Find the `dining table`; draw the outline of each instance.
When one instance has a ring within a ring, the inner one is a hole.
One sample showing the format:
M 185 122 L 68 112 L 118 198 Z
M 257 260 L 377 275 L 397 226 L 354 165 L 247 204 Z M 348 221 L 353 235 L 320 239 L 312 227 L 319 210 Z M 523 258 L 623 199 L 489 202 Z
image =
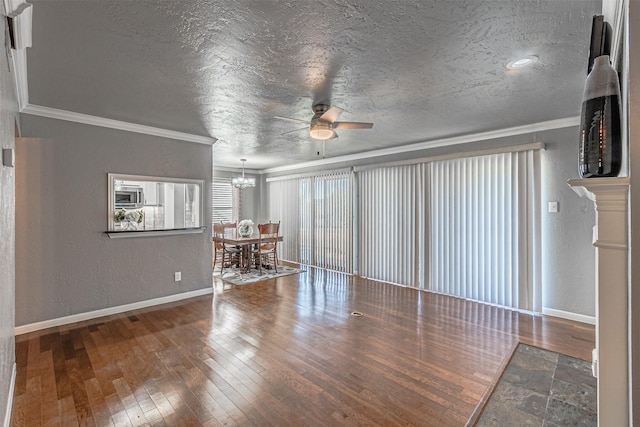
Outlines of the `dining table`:
M 242 251 L 241 256 L 241 268 L 247 271 L 251 269 L 251 262 L 249 254 L 252 253 L 250 249 L 252 246 L 267 242 L 282 242 L 284 239 L 282 235 L 265 237 L 261 237 L 260 234 L 255 233 L 246 237 L 240 236 L 236 230 L 232 233 L 228 233 L 223 236 L 213 236 L 213 242 L 239 247 Z

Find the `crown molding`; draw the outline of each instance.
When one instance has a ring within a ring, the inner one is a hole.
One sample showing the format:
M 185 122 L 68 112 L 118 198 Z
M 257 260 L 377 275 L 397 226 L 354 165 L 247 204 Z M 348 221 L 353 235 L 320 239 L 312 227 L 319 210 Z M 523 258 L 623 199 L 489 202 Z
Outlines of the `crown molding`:
M 219 171 L 223 171 L 230 172 L 239 173 L 243 172 L 241 167 L 237 168 L 235 167 L 221 166 L 216 166 L 214 160 L 214 170 Z M 245 168 L 245 173 L 257 175 L 261 175 L 265 172 L 262 170 Z
M 306 168 L 359 160 L 446 146 L 475 142 L 512 136 L 576 126 L 580 124 L 580 116 L 570 117 L 492 131 L 422 142 L 336 157 L 259 170 L 244 170 L 255 175 L 289 171 Z M 196 135 L 132 123 L 42 106 L 27 104 L 21 111 L 27 114 L 92 125 L 180 140 L 210 145 L 216 142 L 216 138 Z M 216 166 L 217 170 L 236 171 L 240 169 L 222 166 Z
M 385 156 L 433 148 L 507 137 L 512 136 L 576 126 L 580 125 L 580 116 L 570 117 L 492 131 L 483 132 L 455 137 L 427 141 L 406 145 L 376 150 L 319 160 L 271 168 L 263 170 L 263 173 L 274 173 L 332 164 Z
M 44 117 L 96 126 L 161 137 L 209 145 L 216 143 L 216 138 L 191 134 L 127 122 L 63 110 L 49 107 L 27 104 L 21 112 L 27 114 Z

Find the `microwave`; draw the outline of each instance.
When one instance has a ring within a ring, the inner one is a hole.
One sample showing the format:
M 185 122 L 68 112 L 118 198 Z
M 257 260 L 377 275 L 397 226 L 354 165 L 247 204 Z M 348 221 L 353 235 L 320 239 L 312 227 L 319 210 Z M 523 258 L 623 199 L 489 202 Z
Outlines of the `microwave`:
M 116 187 L 114 200 L 116 209 L 122 208 L 129 209 L 143 208 L 144 202 L 143 189 L 140 187 Z

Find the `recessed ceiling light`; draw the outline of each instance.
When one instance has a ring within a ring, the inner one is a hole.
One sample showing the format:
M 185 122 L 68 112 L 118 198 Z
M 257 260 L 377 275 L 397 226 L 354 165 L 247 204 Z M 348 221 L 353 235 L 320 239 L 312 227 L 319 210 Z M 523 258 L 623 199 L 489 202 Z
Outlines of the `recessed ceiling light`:
M 514 60 L 508 63 L 507 66 L 508 69 L 520 69 L 531 65 L 537 62 L 539 57 L 535 56 L 527 56 L 529 57 L 519 58 Z

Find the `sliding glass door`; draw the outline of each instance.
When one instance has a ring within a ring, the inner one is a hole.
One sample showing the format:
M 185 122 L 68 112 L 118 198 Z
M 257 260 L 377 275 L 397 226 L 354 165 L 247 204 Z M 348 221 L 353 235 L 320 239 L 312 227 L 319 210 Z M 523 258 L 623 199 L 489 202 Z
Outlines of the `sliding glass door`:
M 434 291 L 489 303 L 531 311 L 541 311 L 541 300 L 539 278 L 539 217 L 539 181 L 534 164 L 539 156 L 537 151 L 525 151 L 434 162 L 431 165 L 430 182 L 431 196 L 430 205 L 431 253 L 429 289 Z
M 429 214 L 427 207 L 428 193 L 427 176 L 428 164 L 418 164 L 362 170 L 358 172 L 358 206 L 359 218 L 358 225 L 359 235 L 358 274 L 368 278 L 417 287 L 424 287 L 424 275 L 426 268 L 428 248 L 427 242 L 428 234 L 427 229 Z
M 282 259 L 348 273 L 352 273 L 352 199 L 352 173 L 348 171 L 334 171 L 330 173 L 313 176 L 269 180 L 270 204 L 270 220 L 281 221 L 282 233 L 285 237 L 280 255 Z
M 310 265 L 351 273 L 356 258 L 357 274 L 369 278 L 538 313 L 541 309 L 540 272 L 540 203 L 539 148 L 466 157 L 430 159 L 420 162 L 382 167 L 377 166 L 357 168 L 353 171 L 336 171 L 307 176 L 269 179 L 271 219 L 281 221 L 285 238 L 281 258 Z M 353 223 L 354 206 L 357 214 Z

